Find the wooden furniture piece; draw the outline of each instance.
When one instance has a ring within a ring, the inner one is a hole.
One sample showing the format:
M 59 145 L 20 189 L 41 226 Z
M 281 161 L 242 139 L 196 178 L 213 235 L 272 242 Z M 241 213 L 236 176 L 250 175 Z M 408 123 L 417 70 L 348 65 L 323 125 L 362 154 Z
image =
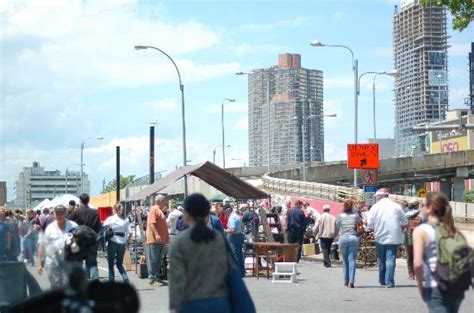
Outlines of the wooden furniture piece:
M 272 242 L 267 242 L 265 243 L 255 243 L 251 244 L 255 249 L 256 271 L 256 275 L 258 280 L 261 271 L 265 269 L 267 279 L 269 279 L 274 269 L 274 265 L 275 261 L 290 262 L 296 262 L 297 244 L 284 244 Z M 262 260 L 260 259 L 264 259 L 266 266 L 262 266 Z

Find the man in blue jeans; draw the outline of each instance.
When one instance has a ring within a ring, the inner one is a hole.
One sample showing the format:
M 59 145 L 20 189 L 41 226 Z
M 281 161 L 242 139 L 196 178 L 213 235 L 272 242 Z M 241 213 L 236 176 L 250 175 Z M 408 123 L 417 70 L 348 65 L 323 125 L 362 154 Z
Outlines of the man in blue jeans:
M 229 217 L 226 231 L 228 235 L 229 241 L 231 244 L 232 249 L 238 263 L 239 268 L 243 278 L 245 275 L 244 263 L 243 252 L 244 236 L 242 233 L 242 222 L 240 217 L 238 213 L 238 209 L 235 208 Z
M 407 225 L 408 222 L 403 210 L 400 205 L 390 199 L 387 188 L 382 188 L 377 191 L 376 196 L 377 202 L 370 210 L 368 214 L 368 220 L 367 225 L 369 229 L 373 229 L 375 237 L 379 268 L 379 282 L 381 286 L 385 286 L 389 288 L 395 287 L 394 276 L 395 276 L 396 258 L 398 246 L 403 242 L 403 236 L 402 227 Z

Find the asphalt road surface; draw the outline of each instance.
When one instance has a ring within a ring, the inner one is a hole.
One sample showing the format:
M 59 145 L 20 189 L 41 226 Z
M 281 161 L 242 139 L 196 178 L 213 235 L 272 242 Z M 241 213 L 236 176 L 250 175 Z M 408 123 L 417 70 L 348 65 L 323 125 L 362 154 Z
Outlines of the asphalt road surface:
M 396 276 L 396 288 L 390 289 L 383 288 L 378 285 L 378 272 L 374 269 L 358 269 L 356 273 L 356 288 L 352 289 L 343 286 L 342 269 L 338 264 L 331 268 L 325 268 L 319 263 L 302 261 L 298 267 L 299 273 L 297 284 L 272 284 L 271 279 L 262 278 L 244 278 L 257 307 L 257 312 L 279 313 L 328 312 L 362 312 L 367 313 L 374 312 L 427 312 L 425 305 L 419 297 L 415 282 L 407 279 L 406 267 L 402 263 L 397 267 Z M 147 313 L 168 312 L 168 287 L 158 284 L 150 287 L 147 279 L 138 279 L 133 271 L 128 273 L 131 282 L 137 290 L 141 301 L 141 313 Z M 474 307 L 474 292 L 470 291 L 466 295 L 465 299 L 461 307 L 461 313 L 470 313 Z M 107 268 L 105 259 L 100 258 L 99 265 L 101 279 L 107 279 Z M 47 288 L 49 284 L 45 275 L 40 276 L 32 271 L 42 287 Z M 120 279 L 116 270 L 116 281 Z

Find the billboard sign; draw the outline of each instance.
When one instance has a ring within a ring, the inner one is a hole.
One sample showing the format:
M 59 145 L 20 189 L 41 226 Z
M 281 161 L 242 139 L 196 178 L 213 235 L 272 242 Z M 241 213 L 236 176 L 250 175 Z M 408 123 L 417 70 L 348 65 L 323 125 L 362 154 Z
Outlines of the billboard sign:
M 349 169 L 379 169 L 379 144 L 348 144 L 347 149 L 347 163 Z

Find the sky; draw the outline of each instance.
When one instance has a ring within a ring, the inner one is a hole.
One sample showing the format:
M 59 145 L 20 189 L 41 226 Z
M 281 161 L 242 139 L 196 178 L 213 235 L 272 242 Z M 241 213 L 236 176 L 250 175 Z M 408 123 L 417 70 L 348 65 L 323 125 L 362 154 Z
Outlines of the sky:
M 86 173 L 90 176 L 92 194 L 101 193 L 103 179 L 108 182 L 115 177 L 115 146 L 121 146 L 121 174 L 141 176 L 148 175 L 149 127 L 151 122 L 156 122 L 156 157 L 155 170 L 170 172 L 182 163 L 181 99 L 177 74 L 171 62 L 156 50 L 135 51 L 133 45 L 153 45 L 165 51 L 175 60 L 181 73 L 185 92 L 188 159 L 193 164 L 212 159 L 214 148 L 221 143 L 220 107 L 224 98 L 236 98 L 236 103 L 225 103 L 225 121 L 226 143 L 226 166 L 241 166 L 248 161 L 247 76 L 235 76 L 236 72 L 269 67 L 278 63 L 278 53 L 298 53 L 302 55 L 302 67 L 322 70 L 324 77 L 324 113 L 338 115 L 325 120 L 325 160 L 343 160 L 346 156 L 346 144 L 353 142 L 353 80 L 350 54 L 343 49 L 309 47 L 309 43 L 316 39 L 328 44 L 343 44 L 351 47 L 359 61 L 359 72 L 392 70 L 392 19 L 396 0 L 329 1 L 275 0 L 238 1 L 234 0 L 157 1 L 111 0 L 94 1 L 78 0 L 8 0 L 0 2 L 1 37 L 0 78 L 1 97 L 0 108 L 0 180 L 7 180 L 8 201 L 13 200 L 13 185 L 22 168 L 37 160 L 48 170 L 79 170 L 81 141 L 85 140 L 84 160 Z M 450 108 L 462 108 L 468 93 L 468 54 L 474 31 L 473 24 L 462 32 L 452 31 L 449 17 L 449 70 Z M 378 76 L 376 86 L 378 138 L 394 138 L 393 77 Z M 365 142 L 372 133 L 372 105 L 371 78 L 362 79 L 359 101 L 359 142 Z M 216 163 L 222 165 L 221 153 L 216 154 Z M 102 136 L 103 140 L 89 139 Z

